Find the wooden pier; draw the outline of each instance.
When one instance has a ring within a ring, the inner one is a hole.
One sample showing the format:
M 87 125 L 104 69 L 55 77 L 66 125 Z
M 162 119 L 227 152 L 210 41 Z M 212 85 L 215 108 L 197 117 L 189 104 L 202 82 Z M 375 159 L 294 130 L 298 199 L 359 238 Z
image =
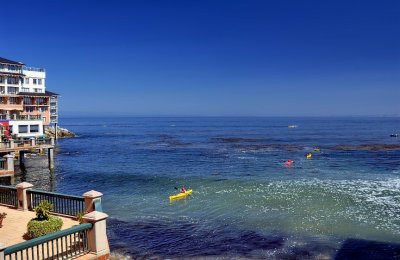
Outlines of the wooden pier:
M 46 152 L 48 157 L 48 162 L 49 169 L 54 169 L 54 149 L 55 143 L 54 138 L 46 139 L 29 138 L 31 139 L 12 140 L 5 142 L 0 142 L 0 177 L 13 176 L 15 172 L 14 160 L 18 158 L 20 166 L 24 166 L 25 162 L 25 154 L 30 153 L 41 153 Z

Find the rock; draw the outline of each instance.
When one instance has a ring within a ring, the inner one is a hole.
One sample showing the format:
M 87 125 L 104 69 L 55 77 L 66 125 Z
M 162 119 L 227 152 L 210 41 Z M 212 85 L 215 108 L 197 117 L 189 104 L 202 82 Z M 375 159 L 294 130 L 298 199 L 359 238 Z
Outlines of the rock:
M 71 131 L 68 130 L 68 129 L 57 127 L 57 137 L 60 138 L 69 138 L 76 137 L 76 134 Z M 45 136 L 48 138 L 55 137 L 55 128 L 53 127 L 47 127 L 45 131 Z

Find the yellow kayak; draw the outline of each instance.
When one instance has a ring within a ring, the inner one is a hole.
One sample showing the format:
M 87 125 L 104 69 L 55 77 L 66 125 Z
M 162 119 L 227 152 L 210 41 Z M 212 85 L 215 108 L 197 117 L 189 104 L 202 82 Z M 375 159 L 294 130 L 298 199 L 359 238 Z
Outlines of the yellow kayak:
M 171 200 L 180 199 L 178 198 L 183 198 L 191 194 L 192 194 L 192 189 L 191 189 L 187 190 L 187 191 L 183 193 L 179 193 L 174 195 L 169 196 L 170 201 Z

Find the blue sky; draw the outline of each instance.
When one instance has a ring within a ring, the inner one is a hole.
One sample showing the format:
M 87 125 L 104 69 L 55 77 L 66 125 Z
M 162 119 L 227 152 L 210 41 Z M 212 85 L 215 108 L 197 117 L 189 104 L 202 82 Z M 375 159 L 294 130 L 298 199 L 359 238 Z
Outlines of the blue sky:
M 400 1 L 162 1 L 5 1 L 1 4 L 3 24 L 0 28 L 0 56 L 25 63 L 30 66 L 43 67 L 47 70 L 47 89 L 61 94 L 61 115 L 87 114 L 118 114 L 144 116 L 319 116 L 346 115 L 400 115 Z

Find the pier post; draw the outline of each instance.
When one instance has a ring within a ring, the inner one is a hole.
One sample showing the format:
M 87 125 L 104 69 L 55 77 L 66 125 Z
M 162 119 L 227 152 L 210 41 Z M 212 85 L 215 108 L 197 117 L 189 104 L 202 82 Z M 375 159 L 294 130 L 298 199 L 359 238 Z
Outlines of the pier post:
M 29 199 L 26 191 L 34 186 L 30 183 L 26 182 L 23 182 L 16 185 L 17 190 L 18 206 L 18 210 L 25 211 L 26 211 L 29 209 L 30 205 L 30 197 Z
M 15 148 L 15 146 L 14 139 L 10 139 L 12 140 L 9 140 L 9 148 Z
M 92 253 L 96 254 L 97 258 L 95 259 L 108 259 L 109 253 L 110 254 L 108 241 L 106 231 L 106 220 L 109 216 L 103 212 L 93 211 L 89 213 L 84 215 L 83 218 L 85 222 L 94 224 L 88 233 L 88 239 L 89 249 Z
M 57 127 L 58 129 L 57 123 L 54 124 L 55 134 L 55 140 L 59 139 L 58 138 L 58 134 Z
M 6 159 L 6 169 L 8 172 L 12 172 L 14 175 L 14 156 L 10 154 L 8 154 L 2 157 Z
M 25 152 L 24 151 L 20 151 L 19 154 L 19 161 L 20 165 L 24 165 L 25 163 Z
M 50 139 L 50 144 L 53 146 L 55 146 L 55 139 L 56 138 L 52 137 Z
M 52 169 L 54 169 L 54 149 L 52 148 L 48 148 L 48 162 L 50 171 Z
M 93 211 L 97 211 L 101 212 L 102 210 L 101 202 L 101 198 L 103 195 L 103 194 L 94 190 L 92 190 L 83 194 L 85 203 L 85 213 L 89 213 Z

